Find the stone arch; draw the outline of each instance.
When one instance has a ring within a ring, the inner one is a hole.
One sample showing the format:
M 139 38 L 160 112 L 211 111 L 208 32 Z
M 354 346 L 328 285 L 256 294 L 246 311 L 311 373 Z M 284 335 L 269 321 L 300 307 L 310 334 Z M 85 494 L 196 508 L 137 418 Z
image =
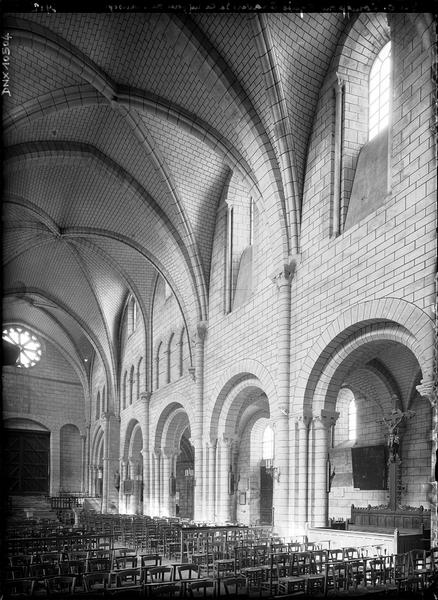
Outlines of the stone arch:
M 135 434 L 139 428 L 141 433 L 141 427 L 139 421 L 136 419 L 131 419 L 128 423 L 125 430 L 122 449 L 122 458 L 128 459 L 130 455 L 130 450 Z
M 351 366 L 351 362 L 355 349 L 364 348 L 373 342 L 381 340 L 389 340 L 397 342 L 412 350 L 415 345 L 415 339 L 408 331 L 394 324 L 386 324 L 378 324 L 368 325 L 360 331 L 356 333 L 339 347 L 333 354 L 322 370 L 313 391 L 312 413 L 319 414 L 320 410 L 334 408 L 336 401 L 335 389 L 340 387 L 340 383 L 343 379 L 344 375 Z M 309 383 L 309 391 L 313 386 L 311 380 Z
M 183 433 L 190 425 L 190 419 L 186 410 L 183 405 L 177 402 L 171 402 L 162 412 L 158 420 L 154 440 L 154 446 L 157 451 L 162 448 L 166 447 L 171 448 L 178 449 L 180 440 Z
M 91 463 L 95 465 L 99 464 L 100 457 L 103 453 L 103 447 L 104 433 L 103 429 L 100 424 L 99 424 L 94 433 L 92 444 L 91 457 Z
M 11 417 L 4 420 L 4 427 L 8 429 L 19 429 L 28 430 L 49 432 L 50 430 L 49 426 L 44 424 L 44 419 L 37 421 L 33 419 L 27 418 L 15 417 Z
M 223 373 L 212 392 L 211 397 L 215 399 L 210 422 L 208 429 L 209 435 L 213 438 L 217 437 L 219 418 L 222 412 L 225 401 L 233 388 L 238 384 L 247 380 L 252 380 L 253 385 L 257 380 L 257 385 L 266 395 L 268 399 L 270 413 L 273 414 L 273 409 L 277 404 L 277 391 L 274 380 L 267 368 L 257 361 L 251 359 L 247 359 L 236 363 L 225 372 Z
M 338 348 L 357 332 L 369 325 L 378 324 L 390 324 L 396 329 L 404 330 L 410 345 L 408 346 L 416 357 L 422 371 L 423 379 L 430 379 L 433 363 L 434 342 L 433 337 L 433 322 L 424 311 L 411 303 L 398 298 L 385 298 L 354 305 L 345 311 L 331 323 L 327 327 L 309 350 L 297 378 L 294 391 L 294 401 L 297 413 L 306 412 L 309 407 L 308 403 L 309 391 L 316 386 L 319 375 L 335 350 Z
M 246 423 L 255 412 L 260 413 L 265 417 L 269 417 L 269 403 L 267 398 L 261 387 L 258 378 L 248 378 L 236 384 L 225 397 L 221 409 L 216 427 L 217 437 L 229 437 L 238 436 L 241 427 L 241 423 Z M 216 430 L 212 429 L 212 438 Z

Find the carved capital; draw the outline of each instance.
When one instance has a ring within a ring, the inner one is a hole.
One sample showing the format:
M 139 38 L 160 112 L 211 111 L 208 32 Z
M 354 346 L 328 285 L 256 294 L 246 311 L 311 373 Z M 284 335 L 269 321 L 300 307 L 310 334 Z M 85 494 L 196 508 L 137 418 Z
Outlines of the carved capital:
M 426 381 L 422 380 L 421 384 L 415 387 L 420 395 L 420 396 L 428 400 L 433 407 L 437 408 L 437 396 L 435 386 L 433 381 Z
M 140 400 L 144 402 L 145 403 L 149 403 L 150 399 L 151 399 L 152 393 L 151 391 L 145 391 L 140 393 Z
M 294 415 L 294 418 L 297 424 L 299 429 L 308 429 L 309 426 L 313 418 L 309 415 Z
M 193 367 L 188 367 L 188 372 L 191 378 L 195 383 L 196 381 L 196 368 L 192 366 Z
M 341 91 L 345 84 L 345 81 L 338 71 L 336 71 L 337 87 L 338 90 Z
M 296 258 L 292 258 L 289 262 L 284 264 L 281 270 L 271 275 L 271 279 L 275 286 L 279 289 L 290 285 L 292 281 L 294 276 L 297 263 Z
M 332 426 L 336 424 L 336 422 L 339 417 L 340 413 L 336 411 L 330 411 L 322 408 L 320 415 L 314 416 L 313 420 L 315 428 L 323 428 L 328 429 Z
M 220 447 L 221 448 L 228 449 L 232 450 L 235 440 L 233 437 L 229 437 L 224 434 L 222 437 L 218 438 L 218 443 Z
M 174 448 L 176 447 L 167 446 L 165 447 L 163 447 L 161 451 L 162 455 L 167 459 L 171 459 L 179 452 Z
M 217 442 L 217 438 L 209 438 L 209 437 L 204 439 L 204 443 L 207 449 L 215 449 L 216 447 Z

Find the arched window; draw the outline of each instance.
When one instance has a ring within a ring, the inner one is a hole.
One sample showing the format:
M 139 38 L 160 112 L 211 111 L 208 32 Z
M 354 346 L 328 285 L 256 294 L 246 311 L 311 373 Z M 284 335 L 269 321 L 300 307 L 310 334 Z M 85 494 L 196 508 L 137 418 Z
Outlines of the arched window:
M 391 88 L 391 44 L 389 41 L 379 53 L 372 66 L 369 79 L 369 138 L 370 140 L 389 125 Z
M 162 382 L 161 376 L 161 372 L 163 368 L 162 362 L 163 362 L 161 354 L 162 354 L 162 347 L 163 345 L 161 341 L 157 348 L 155 357 L 156 369 L 155 373 L 156 377 L 156 388 L 154 389 L 159 389 L 160 385 Z
M 141 397 L 140 396 L 141 390 L 141 375 L 142 363 L 143 359 L 142 356 L 139 360 L 137 367 L 137 398 Z
M 97 394 L 96 403 L 96 412 L 95 416 L 96 420 L 100 418 L 100 410 L 101 412 L 100 403 L 100 390 Z
M 130 374 L 129 383 L 130 384 L 129 391 L 129 402 L 130 406 L 133 402 L 134 386 L 135 379 L 134 375 L 135 371 L 134 370 L 134 366 L 132 365 L 130 370 Z
M 271 426 L 267 426 L 263 432 L 262 445 L 262 460 L 272 460 L 274 456 L 274 432 Z
M 122 400 L 122 408 L 125 409 L 126 409 L 127 389 L 127 372 L 126 370 L 124 376 L 123 381 Z
M 137 304 L 135 299 L 132 295 L 129 300 L 128 307 L 128 335 L 130 335 L 135 331 L 137 322 Z
M 253 251 L 255 225 L 255 205 L 254 200 L 233 174 L 233 176 L 229 184 L 226 202 L 227 209 L 226 216 L 225 265 L 225 288 L 224 293 L 225 307 L 225 313 L 229 313 L 234 309 L 245 303 L 252 293 L 253 285 L 252 279 Z
M 348 412 L 348 437 L 349 441 L 356 441 L 357 437 L 357 405 L 354 397 L 349 401 Z

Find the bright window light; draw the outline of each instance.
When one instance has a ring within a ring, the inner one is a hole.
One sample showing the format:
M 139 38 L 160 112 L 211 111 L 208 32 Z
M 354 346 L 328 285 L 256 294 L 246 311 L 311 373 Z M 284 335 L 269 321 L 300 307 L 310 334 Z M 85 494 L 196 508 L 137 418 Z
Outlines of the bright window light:
M 369 81 L 369 140 L 373 138 L 389 124 L 391 67 L 391 44 L 389 41 L 382 49 L 375 60 L 371 69 Z

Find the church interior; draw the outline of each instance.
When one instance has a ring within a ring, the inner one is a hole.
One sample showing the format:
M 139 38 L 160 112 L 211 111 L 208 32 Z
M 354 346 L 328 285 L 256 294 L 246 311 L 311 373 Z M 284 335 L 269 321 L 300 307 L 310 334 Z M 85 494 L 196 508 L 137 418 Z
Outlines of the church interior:
M 103 588 L 116 596 L 126 584 L 132 593 L 184 597 L 228 593 L 269 596 L 349 593 L 354 589 L 424 593 L 438 567 L 437 456 L 436 220 L 437 78 L 436 19 L 432 14 L 405 12 L 245 12 L 58 13 L 37 11 L 4 14 L 2 39 L 3 161 L 3 296 L 2 437 L 4 540 L 3 597 L 52 594 L 55 580 L 74 578 L 85 598 L 93 565 L 106 551 Z M 48 551 L 57 555 L 56 572 L 32 570 L 32 563 Z M 194 563 L 197 581 L 177 582 L 181 565 Z M 73 551 L 83 553 L 82 571 L 67 571 Z M 157 583 L 149 572 L 163 563 L 171 575 Z M 150 568 L 145 555 L 161 558 Z M 405 575 L 397 577 L 399 559 Z

